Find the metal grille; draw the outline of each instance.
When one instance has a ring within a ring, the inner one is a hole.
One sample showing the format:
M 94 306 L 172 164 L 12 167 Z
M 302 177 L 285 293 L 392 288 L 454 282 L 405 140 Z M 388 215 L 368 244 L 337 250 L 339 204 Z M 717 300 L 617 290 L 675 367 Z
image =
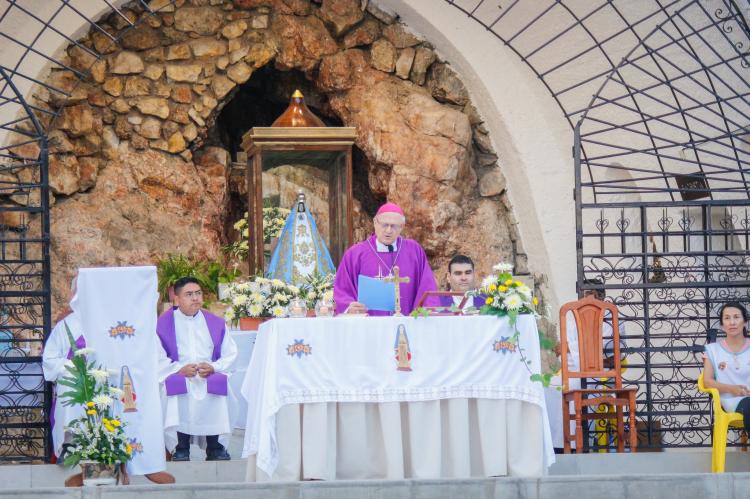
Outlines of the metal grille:
M 709 400 L 697 392 L 696 381 L 702 364 L 701 353 L 708 330 L 718 327 L 717 308 L 730 298 L 750 303 L 749 216 L 748 168 L 750 112 L 749 32 L 743 12 L 735 1 L 668 1 L 471 1 L 445 0 L 486 28 L 518 55 L 545 84 L 574 131 L 578 290 L 595 287 L 584 280 L 601 278 L 610 299 L 618 305 L 624 323 L 627 360 L 624 382 L 638 388 L 638 412 L 645 445 L 653 447 L 710 446 L 711 421 Z

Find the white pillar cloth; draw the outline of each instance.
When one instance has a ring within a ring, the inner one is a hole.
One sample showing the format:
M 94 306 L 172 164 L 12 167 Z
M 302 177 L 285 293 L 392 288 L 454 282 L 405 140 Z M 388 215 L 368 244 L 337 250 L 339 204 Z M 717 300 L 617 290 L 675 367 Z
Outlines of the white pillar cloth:
M 365 478 L 372 473 L 385 477 L 489 476 L 515 473 L 503 460 L 515 450 L 501 451 L 491 446 L 509 447 L 518 434 L 524 437 L 515 460 L 529 459 L 530 466 L 522 465 L 519 474 L 541 474 L 554 460 L 542 385 L 529 378 L 540 371 L 540 350 L 535 318 L 527 315 L 519 317 L 515 329 L 507 319 L 487 316 L 414 318 L 406 317 L 349 317 L 271 320 L 261 326 L 242 390 L 249 406 L 243 457 L 249 457 L 248 479 L 257 479 L 256 465 L 267 478 L 295 476 L 294 466 L 276 471 L 281 463 L 294 463 L 297 459 L 281 454 L 297 448 L 295 438 L 301 439 L 299 448 L 308 469 L 298 476 L 313 478 Z M 452 447 L 462 448 L 454 454 L 463 464 L 451 464 Z M 384 465 L 376 472 L 368 462 L 371 458 Z M 520 334 L 517 344 L 509 342 L 517 327 Z M 377 453 L 362 461 L 355 456 Z M 372 445 L 373 439 L 383 439 L 383 445 Z M 286 407 L 302 403 L 301 410 Z M 489 435 L 494 430 L 503 437 Z
M 126 424 L 125 431 L 134 449 L 133 458 L 128 464 L 129 473 L 140 475 L 166 470 L 162 412 L 159 394 L 157 355 L 161 348 L 156 332 L 156 315 L 158 298 L 156 268 L 152 266 L 146 267 L 94 268 L 80 269 L 77 280 L 77 292 L 71 303 L 71 307 L 78 316 L 88 347 L 95 349 L 94 360 L 116 373 L 109 380 L 113 386 L 121 387 L 124 378 L 129 375 L 135 395 L 135 410 L 124 412 L 121 402 L 115 403 L 115 411 Z

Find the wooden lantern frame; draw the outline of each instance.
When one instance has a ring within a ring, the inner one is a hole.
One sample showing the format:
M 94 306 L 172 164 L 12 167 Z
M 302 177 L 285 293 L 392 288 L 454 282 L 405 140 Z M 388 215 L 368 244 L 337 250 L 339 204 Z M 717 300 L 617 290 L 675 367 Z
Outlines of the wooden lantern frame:
M 303 155 L 308 152 L 312 155 L 323 152 L 343 154 L 343 164 L 329 165 L 329 248 L 334 264 L 337 266 L 344 252 L 353 242 L 352 185 L 352 153 L 356 132 L 355 127 L 254 127 L 244 135 L 242 145 L 247 154 L 247 165 L 246 174 L 248 205 L 248 261 L 250 276 L 264 272 L 263 207 L 262 174 L 264 157 L 271 153 L 286 153 Z

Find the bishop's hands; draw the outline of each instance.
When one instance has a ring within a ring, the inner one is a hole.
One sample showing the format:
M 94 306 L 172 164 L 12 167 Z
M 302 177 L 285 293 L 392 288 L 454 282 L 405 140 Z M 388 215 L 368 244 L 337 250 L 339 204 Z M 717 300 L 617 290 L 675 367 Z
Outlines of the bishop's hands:
M 367 313 L 367 307 L 363 303 L 357 302 L 351 302 L 344 313 L 349 314 L 363 314 Z
M 214 373 L 214 368 L 210 364 L 205 362 L 197 363 L 187 364 L 181 368 L 177 373 L 188 378 L 196 377 L 196 375 L 205 378 L 209 376 Z

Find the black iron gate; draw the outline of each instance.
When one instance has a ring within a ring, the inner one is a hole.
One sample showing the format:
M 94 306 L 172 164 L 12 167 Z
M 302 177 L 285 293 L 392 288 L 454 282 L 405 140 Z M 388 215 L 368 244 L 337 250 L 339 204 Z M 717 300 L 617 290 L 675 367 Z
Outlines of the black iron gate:
M 638 388 L 638 412 L 644 445 L 655 447 L 710 446 L 711 418 L 708 398 L 697 392 L 696 382 L 702 363 L 702 351 L 708 330 L 718 327 L 716 315 L 720 304 L 730 299 L 750 304 L 750 194 L 748 187 L 750 148 L 750 33 L 744 16 L 750 5 L 729 0 L 569 1 L 445 0 L 487 29 L 520 57 L 547 87 L 574 131 L 577 274 L 578 292 L 596 287 L 589 279 L 602 280 L 609 298 L 617 304 L 624 322 L 627 362 L 624 381 Z

